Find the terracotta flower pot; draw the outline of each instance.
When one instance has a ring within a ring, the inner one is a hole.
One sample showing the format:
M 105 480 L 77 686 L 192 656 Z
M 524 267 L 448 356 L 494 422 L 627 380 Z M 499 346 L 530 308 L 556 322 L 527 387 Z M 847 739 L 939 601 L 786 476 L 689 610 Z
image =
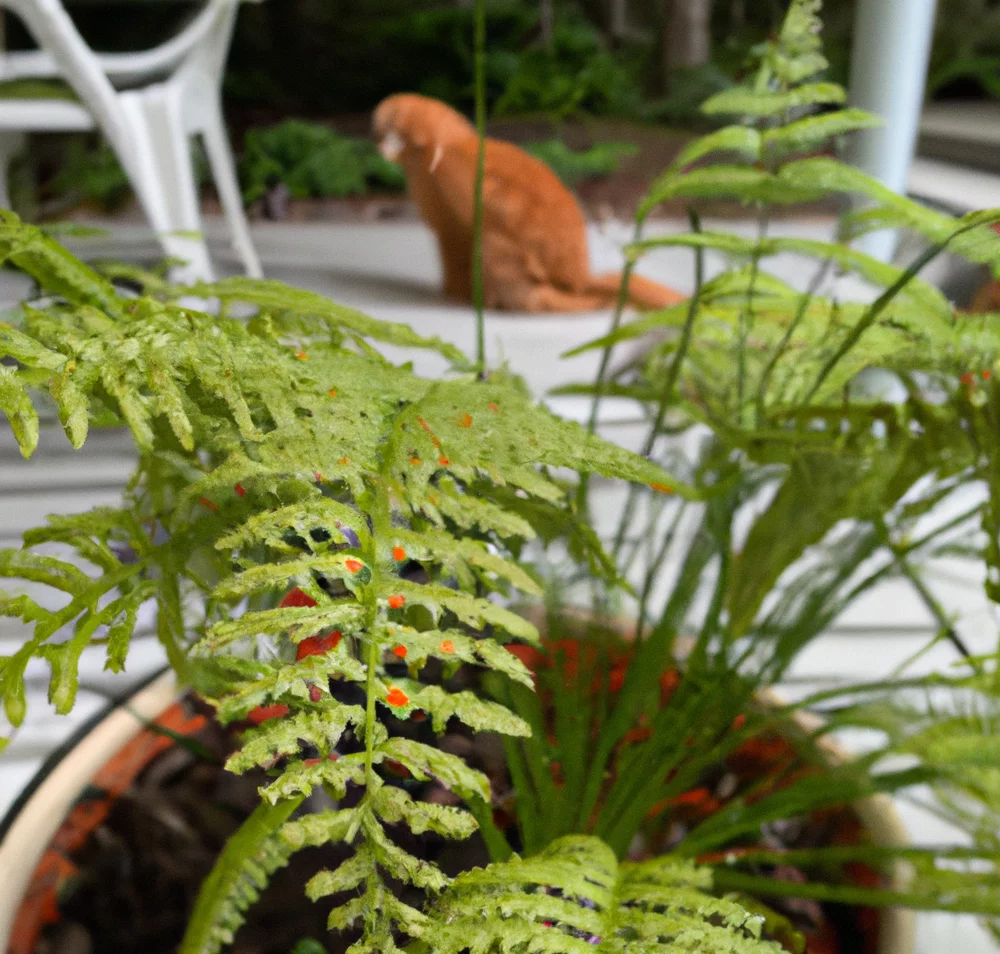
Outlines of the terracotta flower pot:
M 158 677 L 124 704 L 115 707 L 96 719 L 45 765 L 0 825 L 0 872 L 4 872 L 4 889 L 0 894 L 0 941 L 6 954 L 30 954 L 43 928 L 58 917 L 57 904 L 60 889 L 76 872 L 72 856 L 107 817 L 115 801 L 154 758 L 176 744 L 176 738 L 196 732 L 205 724 L 202 716 L 191 716 L 182 702 L 171 673 Z M 858 817 L 877 844 L 908 844 L 906 831 L 889 797 L 877 796 L 854 805 Z M 880 914 L 878 954 L 910 954 L 913 948 L 914 916 L 910 911 L 889 909 Z M 849 757 L 832 745 L 829 749 L 831 761 Z M 906 876 L 901 869 L 893 880 L 899 884 Z M 148 728 L 151 722 L 169 732 Z M 776 697 L 765 697 L 764 702 L 778 701 Z

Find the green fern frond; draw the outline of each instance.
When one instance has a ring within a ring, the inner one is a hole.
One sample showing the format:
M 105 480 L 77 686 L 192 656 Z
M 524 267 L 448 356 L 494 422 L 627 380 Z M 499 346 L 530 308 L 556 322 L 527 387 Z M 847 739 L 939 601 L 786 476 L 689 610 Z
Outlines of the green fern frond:
M 199 296 L 208 299 L 216 298 L 227 304 L 238 303 L 256 306 L 265 314 L 288 313 L 322 321 L 324 330 L 343 331 L 382 342 L 403 347 L 431 349 L 440 353 L 458 366 L 464 366 L 467 360 L 460 350 L 438 338 L 426 338 L 417 334 L 407 324 L 378 321 L 353 309 L 339 305 L 316 293 L 295 288 L 274 280 L 256 280 L 237 277 L 181 289 L 182 294 Z
M 0 575 L 50 587 L 70 597 L 60 610 L 45 609 L 27 594 L 0 597 L 0 615 L 16 618 L 33 627 L 32 635 L 10 656 L 4 658 L 0 676 L 0 693 L 10 725 L 20 726 L 26 713 L 23 683 L 25 669 L 32 658 L 44 659 L 50 667 L 49 699 L 59 714 L 69 713 L 77 697 L 79 657 L 103 629 L 107 646 L 106 668 L 119 671 L 124 667 L 128 646 L 135 627 L 140 605 L 153 596 L 154 586 L 140 578 L 145 563 L 123 564 L 107 547 L 110 530 L 118 524 L 110 510 L 80 515 L 75 531 L 88 542 L 76 549 L 103 569 L 103 575 L 94 580 L 74 564 L 53 557 L 37 555 L 28 548 L 40 542 L 65 536 L 74 522 L 73 518 L 61 518 L 51 527 L 27 535 L 24 550 L 0 550 Z M 69 624 L 73 624 L 73 635 L 58 643 L 52 638 Z M 96 526 L 105 532 L 95 534 L 97 540 L 90 536 Z
M 465 837 L 476 824 L 464 809 L 439 811 L 384 792 L 384 770 L 434 780 L 477 805 L 490 802 L 489 781 L 459 758 L 416 740 L 393 735 L 389 728 L 420 710 L 437 732 L 454 720 L 473 728 L 525 736 L 528 726 L 503 706 L 421 681 L 423 665 L 432 657 L 448 668 L 465 660 L 526 684 L 532 677 L 495 639 L 538 640 L 535 627 L 489 596 L 539 593 L 535 576 L 517 562 L 516 551 L 536 532 L 526 514 L 575 522 L 564 484 L 549 473 L 564 468 L 651 483 L 685 496 L 699 494 L 656 465 L 557 418 L 505 376 L 427 381 L 381 357 L 372 343 L 435 349 L 464 368 L 456 349 L 277 283 L 231 279 L 194 292 L 256 310 L 248 320 L 199 312 L 161 283 L 144 281 L 146 297 L 120 299 L 105 279 L 51 250 L 49 240 L 5 217 L 11 256 L 37 247 L 45 261 L 69 262 L 62 270 L 24 259 L 57 297 L 24 309 L 20 324 L 0 330 L 0 356 L 16 359 L 19 369 L 4 373 L 3 405 L 16 419 L 26 452 L 33 448 L 30 390 L 48 388 L 71 440 L 78 445 L 92 426 L 125 425 L 142 453 L 122 517 L 100 512 L 54 522 L 27 541 L 67 543 L 100 570 L 94 579 L 68 563 L 21 550 L 4 554 L 0 573 L 69 594 L 65 608 L 50 612 L 25 595 L 3 605 L 34 626 L 34 635 L 1 665 L 0 690 L 13 723 L 24 716 L 23 671 L 34 656 L 49 660 L 53 697 L 61 712 L 73 702 L 77 658 L 98 630 L 107 632 L 110 666 L 122 666 L 139 602 L 156 598 L 158 634 L 177 670 L 202 680 L 223 723 L 252 718 L 258 707 L 273 706 L 272 717 L 247 733 L 228 766 L 237 773 L 263 766 L 276 771 L 260 792 L 275 812 L 321 787 L 337 799 L 362 789 L 347 826 L 328 825 L 324 836 L 351 844 L 349 866 L 314 882 L 315 895 L 361 885 L 364 893 L 330 915 L 334 925 L 364 922 L 364 949 L 392 949 L 395 930 L 418 935 L 427 919 L 387 891 L 387 876 L 435 893 L 448 882 L 438 869 L 404 852 L 384 829 L 388 824 Z M 208 885 L 188 943 L 198 950 L 233 927 L 233 890 L 225 856 Z M 255 823 L 272 843 L 283 820 L 264 807 Z M 363 692 L 364 706 L 341 703 L 338 689 L 351 684 Z M 412 651 L 407 678 L 397 678 L 400 657 Z M 49 639 L 68 626 L 73 633 L 61 643 Z
M 275 806 L 262 803 L 227 841 L 222 854 L 202 888 L 190 919 L 185 937 L 179 949 L 180 954 L 215 954 L 232 943 L 235 933 L 245 920 L 245 912 L 256 900 L 275 872 L 287 864 L 293 851 L 292 843 L 276 833 L 301 804 L 302 798 L 282 802 Z
M 809 116 L 764 132 L 761 141 L 761 151 L 770 156 L 779 156 L 785 153 L 800 152 L 817 147 L 831 140 L 849 133 L 877 127 L 883 122 L 879 117 L 856 108 L 848 108 Z
M 761 939 L 762 917 L 748 913 L 738 903 L 706 893 L 711 886 L 711 871 L 668 856 L 641 863 L 618 863 L 612 851 L 597 838 L 574 836 L 559 839 L 529 859 L 517 859 L 460 875 L 431 908 L 431 921 L 413 950 L 437 954 L 495 954 L 531 951 L 564 954 L 597 950 L 613 952 L 723 951 L 738 954 L 781 950 L 778 945 Z
M 725 114 L 764 117 L 775 116 L 798 107 L 825 105 L 840 105 L 847 99 L 843 87 L 833 83 L 812 83 L 781 92 L 752 90 L 744 87 L 734 87 L 714 95 L 702 105 L 702 112 L 708 115 Z
M 12 212 L 0 209 L 0 261 L 9 261 L 34 279 L 42 289 L 79 305 L 90 305 L 117 317 L 121 314 L 122 304 L 110 282 L 85 265 L 41 229 L 24 223 Z

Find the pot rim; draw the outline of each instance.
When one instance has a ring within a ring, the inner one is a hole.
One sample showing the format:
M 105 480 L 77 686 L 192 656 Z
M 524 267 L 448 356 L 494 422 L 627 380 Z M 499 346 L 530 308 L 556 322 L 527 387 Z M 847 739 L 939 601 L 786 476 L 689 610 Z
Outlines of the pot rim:
M 114 700 L 76 729 L 69 738 L 48 756 L 0 822 L 0 870 L 4 883 L 0 898 L 0 950 L 6 950 L 16 916 L 34 872 L 53 838 L 65 820 L 75 801 L 109 758 L 170 706 L 177 696 L 176 674 L 168 670 L 156 673 L 122 698 Z
M 79 795 L 109 757 L 170 706 L 180 691 L 175 674 L 169 668 L 154 675 L 124 697 L 113 701 L 77 728 L 71 736 L 49 755 L 0 821 L 0 872 L 4 873 L 5 891 L 0 894 L 0 941 L 5 951 L 18 910 L 37 865 Z M 891 797 L 878 794 L 854 804 L 860 820 L 879 844 L 903 846 L 912 842 Z M 915 946 L 916 912 L 903 908 L 882 908 L 878 944 L 878 954 L 909 954 Z M 910 875 L 906 866 L 898 863 L 892 877 L 893 887 L 904 886 Z M 840 745 L 826 743 L 831 762 L 851 757 Z M 782 698 L 771 689 L 760 692 L 761 701 L 776 703 Z M 800 712 L 797 720 L 806 721 Z

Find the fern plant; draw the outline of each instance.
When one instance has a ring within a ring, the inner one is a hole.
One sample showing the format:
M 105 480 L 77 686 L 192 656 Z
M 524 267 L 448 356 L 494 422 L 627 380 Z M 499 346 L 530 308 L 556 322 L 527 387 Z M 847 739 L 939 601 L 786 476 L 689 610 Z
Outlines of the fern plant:
M 769 203 L 858 191 L 876 204 L 851 219 L 851 230 L 907 225 L 933 244 L 908 270 L 883 265 L 841 244 L 742 239 L 702 231 L 632 244 L 629 265 L 658 243 L 692 247 L 698 280 L 690 302 L 626 325 L 616 313 L 593 395 L 629 395 L 649 407 L 651 427 L 644 455 L 630 454 L 532 403 L 509 376 L 470 364 L 450 346 L 277 283 L 234 279 L 184 290 L 125 266 L 97 272 L 9 213 L 0 218 L 0 257 L 35 278 L 40 292 L 0 334 L 0 403 L 26 456 L 36 448 L 39 402 L 53 404 L 70 440 L 79 447 L 92 427 L 127 426 L 141 455 L 123 505 L 50 520 L 0 557 L 0 574 L 30 586 L 0 605 L 31 628 L 22 646 L 0 662 L 0 696 L 13 726 L 25 720 L 24 670 L 33 658 L 51 666 L 50 698 L 62 713 L 74 704 L 79 656 L 89 644 L 105 645 L 109 669 L 123 668 L 140 605 L 155 601 L 158 635 L 175 670 L 234 728 L 251 722 L 227 768 L 259 773 L 261 804 L 225 847 L 197 902 L 181 951 L 214 953 L 229 943 L 269 878 L 298 849 L 337 842 L 350 847 L 346 861 L 307 884 L 308 895 L 331 905 L 330 927 L 356 932 L 352 950 L 429 952 L 772 951 L 778 917 L 759 914 L 746 893 L 969 911 L 996 917 L 996 757 L 987 738 L 999 711 L 996 659 L 968 657 L 957 672 L 835 689 L 774 710 L 754 700 L 844 608 L 888 575 L 904 577 L 941 622 L 941 637 L 964 647 L 914 566 L 918 556 L 955 544 L 971 519 L 987 532 L 981 558 L 1000 583 L 995 384 L 967 377 L 1000 361 L 1000 342 L 988 318 L 958 324 L 948 303 L 915 273 L 945 246 L 992 265 L 1000 261 L 990 213 L 956 220 L 911 205 L 832 159 L 794 156 L 871 119 L 849 109 L 802 117 L 799 110 L 840 103 L 840 88 L 810 81 L 822 67 L 816 2 L 794 0 L 781 35 L 764 47 L 755 78 L 710 100 L 707 109 L 750 117 L 694 143 L 652 189 L 639 224 L 662 199 L 732 196 L 757 205 L 764 226 Z M 567 540 L 589 577 L 607 576 L 596 607 L 599 621 L 640 554 L 630 532 L 642 502 L 649 568 L 637 585 L 638 637 L 624 668 L 605 632 L 575 668 L 532 669 L 500 643 L 537 644 L 536 628 L 509 608 L 510 597 L 540 593 L 539 575 L 518 558 L 534 535 Z M 771 852 L 754 840 L 764 827 L 883 792 L 909 792 L 932 785 L 949 815 L 977 834 L 973 848 L 886 848 L 867 843 Z M 518 845 L 494 821 L 488 779 L 407 727 L 425 718 L 436 733 L 455 723 L 504 735 L 517 797 Z M 795 756 L 676 832 L 669 824 L 709 771 L 779 729 Z M 781 251 L 810 255 L 885 287 L 872 304 L 854 305 L 794 291 L 766 272 L 766 258 Z M 451 881 L 437 865 L 402 848 L 395 827 L 462 840 L 480 829 L 495 863 Z M 586 518 L 589 474 L 635 481 L 611 555 L 604 552 Z M 844 725 L 879 728 L 886 741 L 862 760 L 830 767 L 823 758 L 823 736 Z M 436 350 L 453 363 L 453 373 L 431 382 L 382 357 L 379 343 Z M 851 389 L 859 369 L 889 366 L 911 390 L 906 404 L 886 406 Z M 977 509 L 927 533 L 918 522 L 958 488 L 974 482 L 988 489 Z M 392 780 L 399 771 L 445 785 L 465 806 L 423 803 Z M 662 330 L 642 362 L 607 376 L 611 345 Z M 910 884 L 855 885 L 845 874 L 857 863 L 891 870 L 905 861 L 916 874 Z M 701 423 L 713 431 L 696 458 L 676 461 L 663 438 Z M 460 663 L 484 669 L 484 692 L 451 689 L 446 678 Z M 740 264 L 707 283 L 701 274 L 706 249 L 732 254 Z M 789 720 L 802 706 L 826 712 L 828 728 L 811 731 Z M 625 860 L 637 834 L 661 855 L 638 864 Z M 653 611 L 660 572 L 676 565 L 662 610 Z M 783 862 L 809 872 L 802 884 L 772 876 Z M 690 168 L 719 150 L 744 160 Z M 218 315 L 192 307 L 191 295 L 221 303 Z M 42 545 L 71 549 L 72 559 L 37 552 Z M 756 505 L 748 534 L 738 522 Z
M 727 951 L 737 954 L 763 954 L 782 950 L 775 942 L 761 940 L 764 916 L 750 913 L 735 901 L 710 895 L 711 873 L 691 863 L 668 856 L 643 862 L 619 864 L 614 854 L 600 839 L 567 835 L 529 859 L 516 859 L 460 875 L 438 901 L 433 941 L 415 945 L 414 952 L 431 951 L 451 954 L 525 950 L 558 952 L 627 951 L 636 954 L 654 954 L 682 950 Z
M 634 583 L 634 601 L 598 588 L 591 625 L 580 629 L 558 608 L 548 616 L 549 648 L 532 655 L 540 696 L 491 681 L 493 693 L 533 725 L 532 736 L 507 741 L 518 840 L 532 853 L 573 832 L 597 835 L 623 858 L 637 837 L 657 849 L 704 861 L 715 889 L 865 904 L 966 911 L 996 919 L 997 795 L 993 729 L 1000 706 L 997 653 L 975 657 L 932 591 L 925 563 L 957 553 L 980 563 L 990 599 L 997 600 L 997 374 L 1000 350 L 996 316 L 962 316 L 918 272 L 945 248 L 998 269 L 997 210 L 956 218 L 921 207 L 822 152 L 836 137 L 874 124 L 872 116 L 842 106 L 844 90 L 814 78 L 825 68 L 816 0 L 794 0 L 779 35 L 760 48 L 758 67 L 745 83 L 707 100 L 706 113 L 745 117 L 688 145 L 641 203 L 626 275 L 650 249 L 676 245 L 693 250 L 696 289 L 689 301 L 626 323 L 619 308 L 608 335 L 581 348 L 602 351 L 598 380 L 565 390 L 594 396 L 593 428 L 603 397 L 629 397 L 644 407 L 650 427 L 642 450 L 698 489 L 695 501 L 630 488 L 613 543 L 614 578 Z M 806 649 L 877 584 L 901 579 L 936 622 L 937 632 L 922 651 L 890 679 L 817 691 L 789 705 L 763 706 L 757 694 L 783 681 Z M 762 842 L 762 830 L 799 823 L 882 792 L 923 803 L 925 786 L 935 792 L 934 809 L 967 830 L 972 846 L 898 848 L 870 843 L 786 850 Z M 840 242 L 773 237 L 768 230 L 772 206 L 841 195 L 861 196 L 867 205 L 848 215 Z M 928 246 L 906 269 L 880 262 L 849 246 L 852 237 L 883 227 L 908 228 Z M 697 200 L 736 199 L 755 209 L 760 229 L 754 238 L 701 229 Z M 777 732 L 785 749 L 779 765 L 718 795 L 718 771 L 773 743 Z M 688 234 L 642 239 L 644 222 L 661 201 L 687 199 L 693 228 Z M 852 763 L 831 765 L 822 740 L 845 727 L 875 730 L 882 740 Z M 815 275 L 803 292 L 768 272 L 768 259 L 788 253 L 814 263 Z M 876 289 L 870 302 L 843 301 L 825 292 L 834 271 L 856 273 Z M 891 372 L 907 397 L 893 402 L 859 388 L 858 374 L 871 366 Z M 952 670 L 927 674 L 922 657 L 939 642 L 950 642 L 959 658 Z M 626 605 L 638 615 L 634 642 L 621 646 L 606 618 Z M 611 370 L 614 345 L 646 343 L 640 358 Z M 808 732 L 792 717 L 803 709 L 827 716 L 826 726 Z M 705 254 L 722 253 L 730 265 L 710 281 L 705 278 Z M 884 877 L 866 885 L 851 878 L 858 865 L 871 865 Z M 799 865 L 805 876 L 792 882 L 774 877 L 776 865 Z M 586 479 L 576 495 L 582 510 L 590 501 Z
M 262 804 L 227 845 L 198 902 L 182 951 L 216 951 L 227 942 L 269 877 L 298 848 L 333 841 L 352 845 L 351 859 L 306 886 L 312 898 L 335 896 L 330 927 L 360 927 L 356 951 L 388 951 L 427 932 L 429 915 L 398 898 L 387 879 L 435 894 L 449 883 L 442 870 L 404 850 L 391 836 L 391 825 L 463 839 L 490 813 L 487 779 L 458 758 L 393 728 L 422 712 L 439 733 L 454 719 L 474 730 L 524 736 L 530 727 L 502 704 L 419 677 L 429 659 L 451 668 L 464 661 L 530 685 L 529 671 L 493 639 L 535 641 L 535 628 L 491 597 L 540 591 L 532 574 L 510 557 L 512 546 L 535 533 L 525 514 L 565 520 L 564 487 L 549 472 L 562 467 L 663 484 L 673 480 L 663 469 L 552 416 L 499 372 L 481 381 L 449 346 L 273 282 L 238 280 L 176 290 L 133 269 L 114 273 L 146 284 L 138 297 L 126 293 L 8 212 L 0 233 L 3 257 L 35 278 L 43 292 L 23 307 L 20 322 L 1 326 L 2 406 L 27 457 L 38 437 L 37 394 L 47 392 L 73 445 L 81 445 L 92 427 L 127 426 L 141 455 L 123 506 L 52 518 L 17 549 L 0 552 L 1 575 L 33 585 L 31 591 L 3 599 L 0 610 L 29 624 L 31 636 L 0 664 L 0 694 L 12 726 L 25 718 L 24 671 L 30 659 L 43 658 L 51 668 L 50 698 L 60 713 L 74 705 L 80 654 L 89 644 L 105 644 L 109 669 L 123 669 L 140 605 L 155 601 L 158 634 L 178 675 L 194 682 L 225 724 L 257 717 L 227 767 L 237 774 L 262 767 L 272 775 L 261 788 Z M 379 356 L 373 341 L 436 349 L 461 366 L 451 378 L 429 382 Z M 434 778 L 459 795 L 473 810 L 421 803 L 385 779 L 386 766 L 402 767 L 416 779 Z M 298 811 L 317 787 L 343 806 L 307 815 Z M 190 294 L 222 302 L 219 316 L 192 308 Z M 74 559 L 37 553 L 41 544 L 69 547 Z M 252 312 L 247 320 L 226 314 L 237 305 Z

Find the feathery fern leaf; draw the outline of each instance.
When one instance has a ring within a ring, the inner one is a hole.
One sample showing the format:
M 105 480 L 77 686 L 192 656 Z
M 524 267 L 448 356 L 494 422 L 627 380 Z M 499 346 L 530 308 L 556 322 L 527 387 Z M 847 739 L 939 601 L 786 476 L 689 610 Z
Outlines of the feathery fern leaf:
M 779 945 L 760 939 L 764 918 L 749 913 L 735 902 L 710 895 L 711 871 L 668 856 L 641 863 L 620 863 L 598 838 L 571 836 L 559 839 L 533 857 L 496 864 L 458 876 L 431 909 L 431 921 L 412 950 L 421 954 L 502 954 L 525 951 L 567 954 L 590 951 L 665 953 L 676 950 L 749 954 L 780 951 Z
M 245 912 L 256 900 L 275 872 L 286 865 L 293 851 L 293 845 L 280 834 L 281 827 L 302 803 L 302 798 L 282 802 L 274 807 L 263 802 L 228 840 L 222 854 L 200 892 L 183 941 L 179 949 L 180 954 L 215 954 L 232 943 L 235 933 L 245 920 Z
M 79 445 L 93 426 L 125 425 L 142 453 L 124 508 L 62 518 L 26 537 L 26 548 L 0 556 L 0 574 L 59 590 L 70 600 L 59 610 L 47 610 L 26 595 L 4 601 L 3 610 L 33 626 L 33 635 L 1 665 L 0 694 L 14 725 L 24 717 L 23 672 L 31 657 L 47 659 L 52 671 L 51 695 L 60 712 L 73 704 L 78 657 L 98 632 L 106 633 L 109 666 L 122 667 L 140 603 L 156 598 L 159 634 L 176 669 L 201 673 L 222 722 L 247 719 L 263 705 L 272 709 L 227 763 L 232 772 L 274 768 L 249 831 L 220 862 L 206 886 L 184 950 L 213 950 L 230 935 L 242 908 L 294 842 L 277 835 L 289 809 L 318 786 L 337 799 L 362 788 L 348 826 L 329 825 L 323 835 L 352 844 L 352 860 L 309 887 L 315 898 L 359 887 L 363 894 L 334 909 L 331 925 L 363 924 L 362 949 L 392 949 L 397 931 L 418 935 L 427 919 L 392 896 L 386 877 L 435 893 L 449 881 L 434 865 L 415 859 L 392 840 L 386 824 L 465 838 L 476 824 L 466 810 L 424 808 L 387 790 L 386 767 L 437 782 L 478 805 L 490 800 L 489 781 L 459 758 L 389 729 L 421 711 L 437 733 L 456 720 L 474 729 L 525 736 L 529 726 L 501 705 L 422 681 L 426 661 L 470 662 L 526 684 L 531 676 L 495 639 L 538 640 L 533 626 L 489 596 L 538 595 L 538 582 L 514 557 L 522 542 L 536 533 L 528 516 L 559 514 L 563 523 L 575 524 L 564 485 L 548 473 L 562 468 L 648 482 L 688 496 L 699 493 L 657 466 L 552 415 L 506 376 L 426 381 L 382 358 L 371 343 L 435 349 L 462 368 L 465 361 L 455 348 L 275 282 L 229 279 L 194 291 L 256 310 L 247 321 L 200 312 L 178 297 L 192 293 L 144 280 L 144 297 L 121 299 L 108 281 L 60 251 L 49 238 L 6 215 L 0 249 L 56 296 L 25 307 L 19 324 L 0 327 L 0 356 L 17 360 L 18 370 L 2 369 L 0 405 L 14 422 L 25 454 L 35 447 L 32 389 L 49 389 L 70 440 Z M 66 543 L 99 571 L 93 578 L 64 560 L 34 555 L 33 545 Z M 246 882 L 244 851 L 271 851 Z M 364 697 L 361 706 L 340 700 L 349 689 Z M 399 660 L 408 657 L 408 677 L 397 677 Z

